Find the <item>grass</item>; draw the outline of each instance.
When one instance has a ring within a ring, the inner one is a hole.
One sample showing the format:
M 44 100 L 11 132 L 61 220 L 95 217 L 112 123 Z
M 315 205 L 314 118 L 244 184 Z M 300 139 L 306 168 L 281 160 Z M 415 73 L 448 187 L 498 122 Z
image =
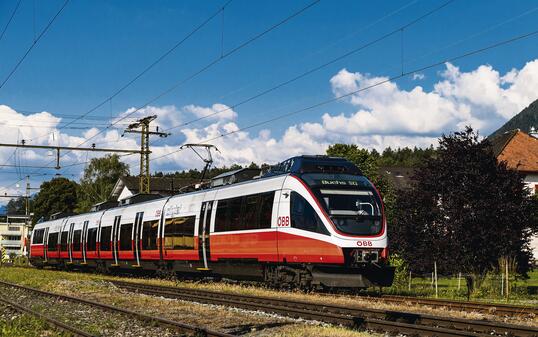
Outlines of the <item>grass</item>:
M 511 279 L 510 284 L 510 295 L 508 299 L 501 295 L 501 284 L 500 277 L 496 275 L 489 275 L 480 288 L 476 289 L 471 295 L 471 299 L 474 300 L 496 303 L 501 302 L 509 302 L 513 304 L 532 305 L 538 305 L 538 293 L 529 293 L 532 287 L 538 287 L 538 269 L 529 273 L 529 279 Z M 430 277 L 413 277 L 410 290 L 408 284 L 397 287 L 395 286 L 384 289 L 385 293 L 402 295 L 435 297 L 435 290 Z M 466 282 L 463 276 L 459 282 L 457 277 L 440 277 L 438 280 L 438 297 L 448 299 L 467 300 L 467 293 Z
M 0 319 L 0 336 L 5 337 L 30 337 L 55 336 L 62 337 L 71 336 L 69 334 L 55 330 L 48 326 L 46 322 L 29 315 L 24 314 L 19 316 L 14 316 L 6 320 Z

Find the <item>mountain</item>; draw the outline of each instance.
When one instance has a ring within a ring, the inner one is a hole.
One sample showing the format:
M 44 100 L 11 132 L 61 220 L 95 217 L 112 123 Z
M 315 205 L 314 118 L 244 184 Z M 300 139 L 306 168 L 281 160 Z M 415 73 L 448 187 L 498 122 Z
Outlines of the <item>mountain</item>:
M 538 100 L 536 100 L 507 122 L 500 128 L 491 134 L 488 138 L 492 138 L 505 132 L 515 129 L 519 129 L 524 132 L 528 133 L 531 127 L 538 128 Z

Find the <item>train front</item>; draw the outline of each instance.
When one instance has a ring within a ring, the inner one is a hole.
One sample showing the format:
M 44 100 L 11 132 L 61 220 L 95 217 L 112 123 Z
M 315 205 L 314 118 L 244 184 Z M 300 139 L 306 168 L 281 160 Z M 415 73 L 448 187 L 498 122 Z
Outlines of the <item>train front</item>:
M 376 188 L 361 172 L 355 165 L 344 159 L 324 156 L 304 156 L 291 159 L 288 166 L 292 189 L 296 191 L 295 199 L 290 197 L 290 208 L 291 227 L 300 227 L 306 222 L 318 222 L 315 226 L 319 228 L 316 234 L 308 235 L 319 243 L 319 249 L 313 252 L 311 262 L 318 261 L 311 268 L 313 283 L 333 287 L 344 287 L 363 288 L 373 286 L 391 286 L 394 276 L 394 268 L 388 265 L 388 253 L 387 226 L 383 203 L 380 195 Z M 312 215 L 308 217 L 306 207 L 310 207 Z M 304 199 L 303 205 L 297 198 Z

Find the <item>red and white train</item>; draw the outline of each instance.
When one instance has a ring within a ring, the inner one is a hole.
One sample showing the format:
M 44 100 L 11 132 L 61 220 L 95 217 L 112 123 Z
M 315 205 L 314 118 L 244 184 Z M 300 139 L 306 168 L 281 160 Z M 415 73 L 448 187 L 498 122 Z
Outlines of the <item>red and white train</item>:
M 341 287 L 363 288 L 374 285 L 389 286 L 393 280 L 394 268 L 388 266 L 387 227 L 382 201 L 376 189 L 357 167 L 344 159 L 324 156 L 302 156 L 292 158 L 276 166 L 267 174 L 260 178 L 139 203 L 38 223 L 33 230 L 31 239 L 30 262 L 39 267 L 47 265 L 61 268 L 86 267 L 106 271 L 117 269 L 134 269 L 153 270 L 163 273 L 192 274 L 239 279 L 255 279 L 278 285 Z

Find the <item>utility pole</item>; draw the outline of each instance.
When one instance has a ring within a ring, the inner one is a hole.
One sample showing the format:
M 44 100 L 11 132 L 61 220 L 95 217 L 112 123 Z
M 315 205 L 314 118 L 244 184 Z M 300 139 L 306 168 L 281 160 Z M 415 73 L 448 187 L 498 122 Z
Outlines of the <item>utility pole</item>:
M 150 131 L 149 128 L 151 122 L 158 117 L 155 115 L 152 116 L 144 117 L 129 125 L 124 131 L 124 133 L 137 133 L 141 135 L 141 148 L 139 152 L 141 157 L 140 158 L 139 193 L 150 193 L 150 179 L 149 156 L 151 152 L 149 148 L 149 135 L 156 135 L 162 138 L 169 136 L 171 133 L 160 132 L 157 127 L 156 131 Z

